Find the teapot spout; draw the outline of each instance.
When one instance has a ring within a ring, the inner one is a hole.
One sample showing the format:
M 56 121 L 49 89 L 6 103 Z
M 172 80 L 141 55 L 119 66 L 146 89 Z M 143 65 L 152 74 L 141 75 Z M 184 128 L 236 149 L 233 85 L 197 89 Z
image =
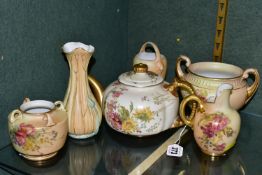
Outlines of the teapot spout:
M 91 89 L 97 101 L 101 108 L 102 106 L 103 91 L 103 87 L 102 86 L 93 76 L 89 75 L 88 78 L 88 80 L 90 84 Z

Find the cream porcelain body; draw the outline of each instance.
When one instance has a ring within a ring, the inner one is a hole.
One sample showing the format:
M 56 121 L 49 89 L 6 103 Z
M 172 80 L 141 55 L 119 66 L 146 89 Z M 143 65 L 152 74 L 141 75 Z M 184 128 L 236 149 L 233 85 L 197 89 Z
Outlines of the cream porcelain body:
M 192 95 L 192 89 L 183 83 L 175 81 L 169 85 L 163 81 L 162 77 L 151 72 L 145 71 L 141 71 L 139 69 L 120 75 L 118 80 L 110 84 L 105 90 L 103 98 L 103 110 L 105 118 L 110 127 L 119 132 L 126 134 L 138 136 L 144 136 L 156 134 L 160 132 L 179 125 L 180 124 L 178 117 L 179 98 L 176 95 L 176 88 L 178 87 L 187 88 Z
M 224 63 L 214 62 L 200 62 L 191 64 L 191 60 L 187 57 L 182 55 L 177 60 L 176 69 L 176 73 L 177 77 L 181 80 L 186 81 L 192 85 L 195 91 L 196 95 L 200 97 L 204 102 L 210 103 L 214 103 L 217 89 L 220 85 L 225 83 L 233 85 L 232 92 L 230 96 L 230 102 L 231 106 L 235 109 L 239 109 L 245 105 L 253 96 L 257 90 L 260 83 L 260 77 L 257 69 L 251 68 L 244 70 L 234 65 Z M 247 80 L 251 74 L 254 76 L 254 80 L 252 84 L 248 85 Z M 183 71 L 182 67 L 182 63 L 185 63 L 186 69 L 188 71 Z M 183 97 L 189 94 L 182 90 Z
M 68 119 L 67 114 L 63 106 L 62 102 L 58 101 L 54 103 L 48 101 L 42 100 L 35 100 L 33 101 L 26 101 L 21 105 L 19 109 L 16 109 L 11 112 L 8 117 L 8 126 L 10 138 L 13 146 L 18 153 L 23 157 L 27 159 L 36 161 L 48 159 L 56 155 L 58 151 L 62 148 L 65 142 L 67 137 L 68 127 Z

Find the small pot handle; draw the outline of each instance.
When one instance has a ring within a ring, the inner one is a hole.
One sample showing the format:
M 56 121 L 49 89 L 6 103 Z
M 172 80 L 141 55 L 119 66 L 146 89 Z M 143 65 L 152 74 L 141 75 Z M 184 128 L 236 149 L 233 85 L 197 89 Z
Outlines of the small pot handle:
M 23 101 L 23 104 L 29 102 L 30 102 L 30 98 L 26 97 L 25 97 Z
M 55 125 L 55 124 L 51 116 L 49 115 L 51 114 L 45 113 L 42 119 L 42 120 L 46 121 L 46 127 L 50 127 Z
M 192 128 L 193 127 L 193 123 L 195 115 L 198 109 L 202 114 L 205 111 L 204 108 L 203 102 L 200 99 L 200 98 L 195 95 L 191 95 L 186 97 L 185 97 L 182 101 L 179 108 L 179 113 L 181 118 L 184 123 Z M 199 107 L 200 108 L 192 108 L 192 109 L 191 113 L 189 117 L 186 117 L 185 112 L 185 110 L 187 103 L 191 102 L 189 101 L 193 101 L 197 103 Z
M 62 101 L 57 101 L 54 103 L 57 109 L 62 111 L 66 111 Z
M 190 67 L 189 66 L 191 63 L 191 61 L 189 57 L 182 55 L 181 55 L 177 58 L 176 65 L 176 75 L 179 79 L 184 80 L 184 73 L 182 69 L 181 68 L 181 62 L 185 62 L 184 61 L 186 62 L 186 67 Z
M 151 42 L 147 42 L 143 44 L 140 50 L 140 52 L 145 52 L 146 47 L 149 45 L 151 45 L 153 48 L 155 52 L 156 58 L 154 61 L 157 63 L 161 63 L 161 55 L 159 49 L 155 43 Z M 162 64 L 158 64 L 158 66 L 160 66 L 161 71 L 163 69 L 163 65 Z
M 245 103 L 246 103 L 250 100 L 257 90 L 260 83 L 260 76 L 257 69 L 249 68 L 250 69 L 246 69 L 243 74 L 242 76 L 242 80 L 246 80 L 249 76 L 249 74 L 250 74 L 254 75 L 254 79 L 255 78 L 253 83 L 251 84 L 253 85 L 248 86 L 247 89 L 247 97 Z
M 18 109 L 16 109 L 12 111 L 9 115 L 9 121 L 12 123 L 19 119 L 22 119 L 23 115 L 21 111 Z

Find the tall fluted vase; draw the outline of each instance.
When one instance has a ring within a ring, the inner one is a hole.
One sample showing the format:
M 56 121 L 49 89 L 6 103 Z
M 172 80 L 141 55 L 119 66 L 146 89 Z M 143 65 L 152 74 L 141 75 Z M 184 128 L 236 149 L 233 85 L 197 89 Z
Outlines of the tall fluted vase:
M 88 65 L 91 57 L 94 51 L 94 47 L 90 45 L 86 45 L 82 43 L 74 42 L 70 42 L 63 45 L 63 50 L 65 54 L 69 64 L 70 70 L 70 76 L 67 91 L 64 100 L 64 105 L 66 109 L 68 114 L 69 134 L 70 137 L 78 139 L 83 139 L 91 137 L 97 133 L 99 129 L 101 123 L 102 115 L 101 109 L 92 92 L 89 85 L 88 76 Z

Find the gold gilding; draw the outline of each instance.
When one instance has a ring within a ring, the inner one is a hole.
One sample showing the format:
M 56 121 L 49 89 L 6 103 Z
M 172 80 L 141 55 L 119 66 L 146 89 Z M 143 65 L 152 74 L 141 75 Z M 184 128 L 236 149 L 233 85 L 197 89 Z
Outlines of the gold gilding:
M 148 72 L 148 66 L 146 64 L 140 63 L 139 64 L 135 64 L 133 68 L 134 68 L 134 72 L 137 73 L 144 73 Z

